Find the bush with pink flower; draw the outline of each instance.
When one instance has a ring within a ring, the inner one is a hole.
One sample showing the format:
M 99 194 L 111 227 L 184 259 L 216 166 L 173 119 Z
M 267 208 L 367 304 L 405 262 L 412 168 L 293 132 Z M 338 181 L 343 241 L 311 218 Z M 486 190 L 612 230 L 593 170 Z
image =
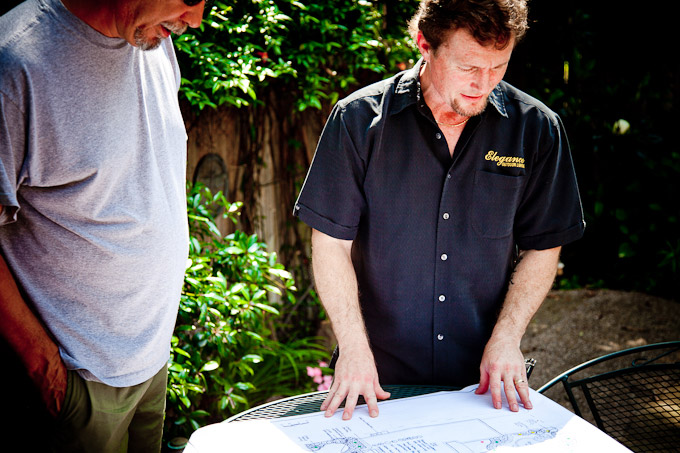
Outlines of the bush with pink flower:
M 310 376 L 316 384 L 318 384 L 317 390 L 321 391 L 329 389 L 331 385 L 332 381 L 332 375 L 324 375 L 322 368 L 327 368 L 328 364 L 325 362 L 319 362 L 319 367 L 306 367 L 308 376 Z

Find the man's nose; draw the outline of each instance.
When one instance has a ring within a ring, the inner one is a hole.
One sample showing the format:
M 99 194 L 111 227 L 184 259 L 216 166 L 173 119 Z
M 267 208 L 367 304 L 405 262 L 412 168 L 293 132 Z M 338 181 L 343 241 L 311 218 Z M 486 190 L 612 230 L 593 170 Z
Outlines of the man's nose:
M 497 72 L 491 69 L 480 69 L 475 73 L 475 77 L 472 83 L 473 87 L 483 93 L 490 93 L 494 88 L 498 82 L 497 77 Z
M 494 76 L 493 71 L 486 69 L 480 69 L 475 72 L 475 75 L 473 81 L 473 87 L 485 93 L 489 91 L 493 88 L 493 80 Z
M 186 12 L 182 15 L 182 19 L 188 26 L 192 28 L 196 28 L 200 26 L 204 13 L 205 1 L 201 1 L 195 5 L 188 8 Z

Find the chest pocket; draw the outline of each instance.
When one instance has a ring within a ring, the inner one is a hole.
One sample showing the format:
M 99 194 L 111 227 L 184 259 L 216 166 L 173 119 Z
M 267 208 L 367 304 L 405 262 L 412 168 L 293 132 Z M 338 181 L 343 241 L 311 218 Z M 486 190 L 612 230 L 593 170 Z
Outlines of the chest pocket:
M 486 172 L 479 170 L 475 175 L 473 192 L 472 217 L 472 225 L 476 232 L 485 238 L 500 238 L 508 236 L 512 233 L 515 215 L 524 183 L 524 178 L 520 176 L 512 176 Z

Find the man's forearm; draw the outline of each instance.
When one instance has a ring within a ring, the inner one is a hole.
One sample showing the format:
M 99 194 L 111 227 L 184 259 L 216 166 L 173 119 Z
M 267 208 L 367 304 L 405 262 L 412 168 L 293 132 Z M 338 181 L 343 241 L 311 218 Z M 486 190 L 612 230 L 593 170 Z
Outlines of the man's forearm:
M 373 354 L 370 347 L 359 302 L 357 281 L 351 258 L 351 242 L 336 239 L 314 230 L 312 236 L 312 254 L 313 268 L 317 290 L 330 319 L 340 348 L 340 354 L 336 363 L 333 382 L 326 398 L 320 407 L 327 417 L 331 416 L 344 400 L 346 404 L 343 413 L 343 419 L 347 420 L 351 418 L 359 396 L 363 395 L 368 407 L 369 413 L 373 418 L 379 415 L 377 401 L 389 398 L 390 394 L 381 388 Z
M 521 339 L 531 319 L 542 303 L 553 282 L 556 273 L 560 247 L 552 249 L 523 251 L 512 275 L 504 303 L 493 331 L 484 351 L 480 366 L 480 384 L 475 393 L 483 394 L 490 388 L 494 407 L 498 409 L 502 408 L 501 391 L 503 387 L 511 411 L 518 411 L 519 407 L 516 396 L 516 391 L 525 409 L 532 409 L 520 345 Z
M 518 346 L 530 321 L 544 300 L 553 283 L 556 273 L 561 246 L 554 249 L 521 251 L 520 258 L 512 275 L 504 303 L 492 335 L 492 338 L 497 336 L 515 342 Z
M 332 238 L 315 230 L 312 236 L 312 262 L 315 285 L 323 305 L 332 323 L 334 333 L 342 350 L 355 348 L 362 349 L 369 347 L 358 298 L 358 292 L 356 276 L 351 259 L 351 241 L 343 241 Z

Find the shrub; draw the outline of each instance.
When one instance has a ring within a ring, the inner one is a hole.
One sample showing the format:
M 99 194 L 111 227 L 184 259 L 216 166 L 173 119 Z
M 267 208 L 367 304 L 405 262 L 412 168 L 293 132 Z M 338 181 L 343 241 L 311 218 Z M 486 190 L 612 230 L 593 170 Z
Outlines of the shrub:
M 222 193 L 213 194 L 205 187 L 198 185 L 188 191 L 188 216 L 190 228 L 190 250 L 177 323 L 172 341 L 167 394 L 166 436 L 187 435 L 204 424 L 219 421 L 275 395 L 284 396 L 314 389 L 306 374 L 306 366 L 314 366 L 328 357 L 322 346 L 315 337 L 290 338 L 283 342 L 275 338 L 279 308 L 284 304 L 295 304 L 297 290 L 291 275 L 255 236 L 237 230 L 224 237 L 215 224 L 216 213 L 223 210 L 223 216 L 236 222 L 241 203 L 228 203 Z

